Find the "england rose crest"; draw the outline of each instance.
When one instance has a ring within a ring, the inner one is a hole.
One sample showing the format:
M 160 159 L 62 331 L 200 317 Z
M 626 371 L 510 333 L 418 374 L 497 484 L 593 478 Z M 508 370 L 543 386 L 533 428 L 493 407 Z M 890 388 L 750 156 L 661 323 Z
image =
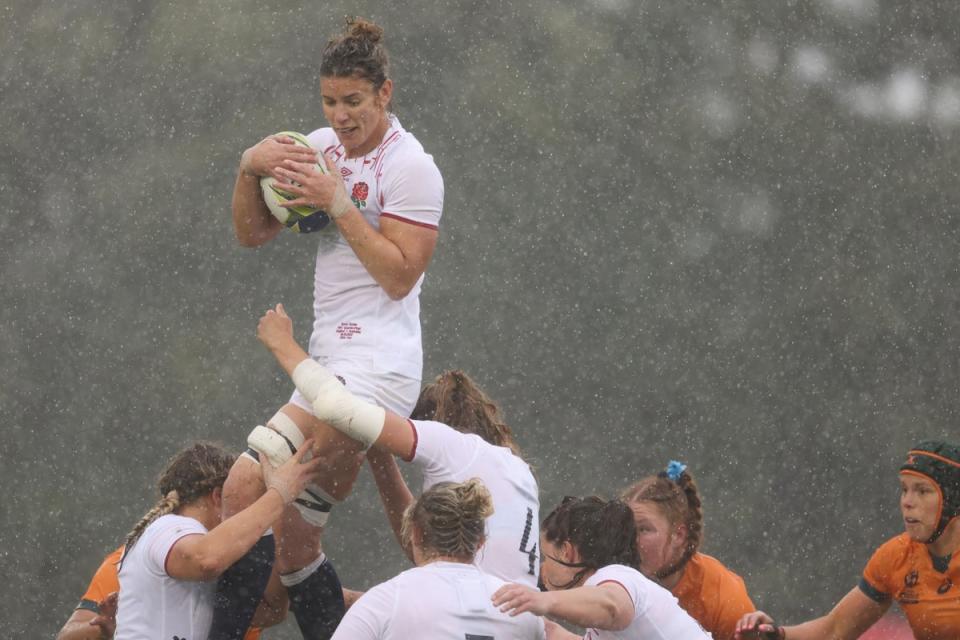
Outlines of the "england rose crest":
M 351 197 L 354 204 L 359 208 L 365 207 L 367 198 L 369 193 L 369 188 L 367 184 L 361 181 L 354 184 Z

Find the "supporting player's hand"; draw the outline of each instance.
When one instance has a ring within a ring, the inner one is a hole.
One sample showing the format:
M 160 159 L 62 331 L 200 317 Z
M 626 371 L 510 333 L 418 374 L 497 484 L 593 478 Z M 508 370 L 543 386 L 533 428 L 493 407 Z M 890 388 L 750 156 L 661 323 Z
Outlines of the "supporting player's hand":
M 736 633 L 735 637 L 739 640 L 784 640 L 785 633 L 782 627 L 776 625 L 772 617 L 761 611 L 757 611 L 745 615 L 739 620 L 736 626 Z
M 310 457 L 314 442 L 311 438 L 304 442 L 293 456 L 277 468 L 272 466 L 265 456 L 261 456 L 261 468 L 267 489 L 275 489 L 281 496 L 286 504 L 290 504 L 304 489 L 307 485 L 316 480 L 320 470 L 321 459 L 314 457 Z
M 334 162 L 329 157 L 323 156 L 328 172 L 324 174 L 316 170 L 315 163 L 287 159 L 275 170 L 279 181 L 277 187 L 297 197 L 295 199 L 280 203 L 283 207 L 305 206 L 322 209 L 334 220 L 347 213 L 352 205 L 339 172 Z
M 318 152 L 314 149 L 302 146 L 288 136 L 272 135 L 246 150 L 241 157 L 240 170 L 247 175 L 260 177 L 271 176 L 277 180 L 285 180 L 275 170 L 286 161 L 306 163 L 316 163 L 319 158 Z
M 293 341 L 293 330 L 292 321 L 286 313 L 282 304 L 277 304 L 274 309 L 267 310 L 258 323 L 257 332 L 258 339 L 269 349 L 273 352 L 277 347 Z
M 536 615 L 542 616 L 549 613 L 552 597 L 551 592 L 541 592 L 530 587 L 517 584 L 508 584 L 499 588 L 492 596 L 492 602 L 502 612 L 507 613 L 511 616 L 515 616 L 525 612 L 530 612 Z
M 119 593 L 115 591 L 111 593 L 105 598 L 98 603 L 98 614 L 91 620 L 89 624 L 99 628 L 101 638 L 105 640 L 111 640 L 115 634 L 116 624 L 116 618 Z

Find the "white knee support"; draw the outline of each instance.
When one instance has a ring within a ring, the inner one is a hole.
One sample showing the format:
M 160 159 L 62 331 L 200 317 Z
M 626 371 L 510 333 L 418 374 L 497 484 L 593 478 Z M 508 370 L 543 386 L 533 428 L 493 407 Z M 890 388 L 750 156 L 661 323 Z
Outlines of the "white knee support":
M 248 446 L 267 458 L 273 466 L 279 466 L 288 460 L 299 448 L 305 440 L 299 429 L 292 419 L 282 412 L 277 412 L 268 422 L 269 427 L 257 426 L 249 435 L 247 441 Z M 305 455 L 304 461 L 309 459 L 310 453 Z
M 305 439 L 294 421 L 283 412 L 277 412 L 268 422 L 269 427 L 258 426 L 248 435 L 247 445 L 266 458 L 272 466 L 279 466 L 291 458 L 303 443 Z M 298 495 L 293 504 L 300 512 L 305 521 L 314 526 L 324 526 L 328 519 L 330 511 L 337 502 L 319 486 L 311 484 Z M 308 460 L 312 455 L 307 452 L 302 460 Z
M 382 431 L 386 416 L 383 408 L 357 398 L 330 372 L 318 363 L 308 358 L 301 362 L 294 370 L 291 377 L 301 393 L 312 405 L 317 418 L 329 424 L 346 435 L 360 442 L 368 448 L 376 441 Z

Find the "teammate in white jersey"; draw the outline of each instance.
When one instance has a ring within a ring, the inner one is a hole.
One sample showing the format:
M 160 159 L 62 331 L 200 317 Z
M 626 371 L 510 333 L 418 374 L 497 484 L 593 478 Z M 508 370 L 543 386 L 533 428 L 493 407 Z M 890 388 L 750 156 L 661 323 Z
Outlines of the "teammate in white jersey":
M 307 136 L 318 151 L 294 144 L 293 139 L 273 135 L 244 151 L 232 199 L 234 229 L 241 246 L 258 247 L 272 240 L 283 228 L 263 204 L 258 180 L 271 175 L 282 189 L 297 196 L 285 206 L 316 205 L 332 219 L 327 228 L 311 236 L 319 239 L 314 282 L 314 326 L 309 355 L 329 367 L 354 394 L 406 417 L 414 406 L 420 386 L 422 363 L 419 293 L 436 241 L 443 200 L 443 180 L 431 157 L 389 110 L 393 87 L 381 27 L 359 18 L 347 22 L 346 31 L 326 44 L 320 68 L 322 106 L 329 126 Z M 295 502 L 301 516 L 289 512 L 277 526 L 277 566 L 290 593 L 291 608 L 306 638 L 328 637 L 343 611 L 339 580 L 321 551 L 320 534 L 332 507 L 350 493 L 362 462 L 359 445 L 318 420 L 308 403 L 297 392 L 266 424 L 277 436 L 256 428 L 248 441 L 254 451 L 238 460 L 225 487 L 225 511 L 228 515 L 251 503 L 264 490 L 255 452 L 267 447 L 262 439 L 280 438 L 292 443 L 314 437 L 318 455 L 325 458 L 324 475 Z M 257 592 L 269 574 L 273 556 L 273 538 L 268 536 L 220 583 L 213 639 L 238 639 L 255 606 Z M 327 163 L 330 176 L 315 171 L 317 161 Z
M 517 615 L 528 612 L 565 621 L 586 629 L 583 639 L 664 640 L 710 640 L 711 636 L 679 606 L 677 600 L 670 592 L 648 579 L 639 571 L 640 559 L 636 547 L 636 532 L 632 510 L 624 503 L 616 500 L 608 502 L 596 497 L 566 499 L 544 519 L 541 537 L 542 566 L 541 575 L 546 593 L 516 584 L 503 586 L 493 597 L 493 602 L 502 611 Z M 552 623 L 547 632 L 550 639 L 570 639 L 579 637 Z
M 428 420 L 412 420 L 374 406 L 350 393 L 328 370 L 309 358 L 293 337 L 291 320 L 279 305 L 260 319 L 258 336 L 292 377 L 299 391 L 311 402 L 316 415 L 371 448 L 369 456 L 392 527 L 399 535 L 401 514 L 413 499 L 397 468 L 394 455 L 419 466 L 424 472 L 424 490 L 442 481 L 460 482 L 473 477 L 481 478 L 491 492 L 495 511 L 488 521 L 488 542 L 476 561 L 484 571 L 505 580 L 536 585 L 538 573 L 539 507 L 538 486 L 528 465 L 520 456 L 509 427 L 501 421 L 496 405 L 462 371 L 448 372 L 424 389 L 413 415 Z M 280 447 L 280 454 L 290 455 L 286 448 Z
M 405 640 L 413 638 L 429 638 L 439 640 L 488 639 L 543 639 L 545 635 L 543 621 L 530 614 L 513 617 L 500 612 L 491 604 L 491 596 L 505 582 L 481 571 L 474 560 L 484 542 L 485 523 L 494 511 L 492 500 L 482 481 L 474 477 L 464 483 L 442 482 L 434 485 L 409 506 L 403 517 L 403 536 L 417 566 L 369 590 L 350 608 L 334 635 L 334 640 Z
M 115 640 L 206 640 L 211 622 L 216 578 L 258 541 L 261 535 L 316 475 L 319 459 L 301 463 L 306 448 L 276 470 L 266 464 L 268 491 L 250 507 L 221 522 L 222 485 L 235 458 L 217 445 L 197 443 L 179 452 L 169 463 L 157 483 L 162 497 L 127 536 L 119 571 L 120 592 Z M 278 623 L 285 614 L 285 598 L 281 596 L 272 602 L 281 603 L 281 611 L 270 612 L 270 607 L 262 607 L 263 618 L 254 619 L 259 626 Z

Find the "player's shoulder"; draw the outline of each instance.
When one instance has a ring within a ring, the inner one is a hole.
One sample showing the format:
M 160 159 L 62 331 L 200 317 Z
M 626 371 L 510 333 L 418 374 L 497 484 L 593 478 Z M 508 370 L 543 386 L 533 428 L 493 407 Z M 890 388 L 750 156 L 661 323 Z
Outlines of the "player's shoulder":
M 879 546 L 875 552 L 873 557 L 885 557 L 896 558 L 901 557 L 911 552 L 914 548 L 922 545 L 914 540 L 906 533 L 902 533 L 889 539 Z
M 743 578 L 724 564 L 718 559 L 708 554 L 699 552 L 694 555 L 687 567 L 699 572 L 703 575 L 704 580 L 709 580 L 716 581 L 723 584 L 736 584 L 743 585 Z
M 649 581 L 636 569 L 627 565 L 611 564 L 600 568 L 591 576 L 588 579 L 585 584 L 596 586 L 608 582 L 614 582 L 621 583 L 625 588 L 629 585 L 640 586 Z
M 195 534 L 204 534 L 208 532 L 205 526 L 196 519 L 176 514 L 165 514 L 152 522 L 145 530 L 140 540 L 173 538 L 178 539 L 183 536 Z
M 436 171 L 439 175 L 433 156 L 426 151 L 421 143 L 414 134 L 406 130 L 395 119 L 384 137 L 378 155 L 382 160 L 383 166 L 401 167 L 409 171 Z
M 324 153 L 330 153 L 340 146 L 339 140 L 331 127 L 323 127 L 313 131 L 306 136 L 309 143 L 316 149 Z

